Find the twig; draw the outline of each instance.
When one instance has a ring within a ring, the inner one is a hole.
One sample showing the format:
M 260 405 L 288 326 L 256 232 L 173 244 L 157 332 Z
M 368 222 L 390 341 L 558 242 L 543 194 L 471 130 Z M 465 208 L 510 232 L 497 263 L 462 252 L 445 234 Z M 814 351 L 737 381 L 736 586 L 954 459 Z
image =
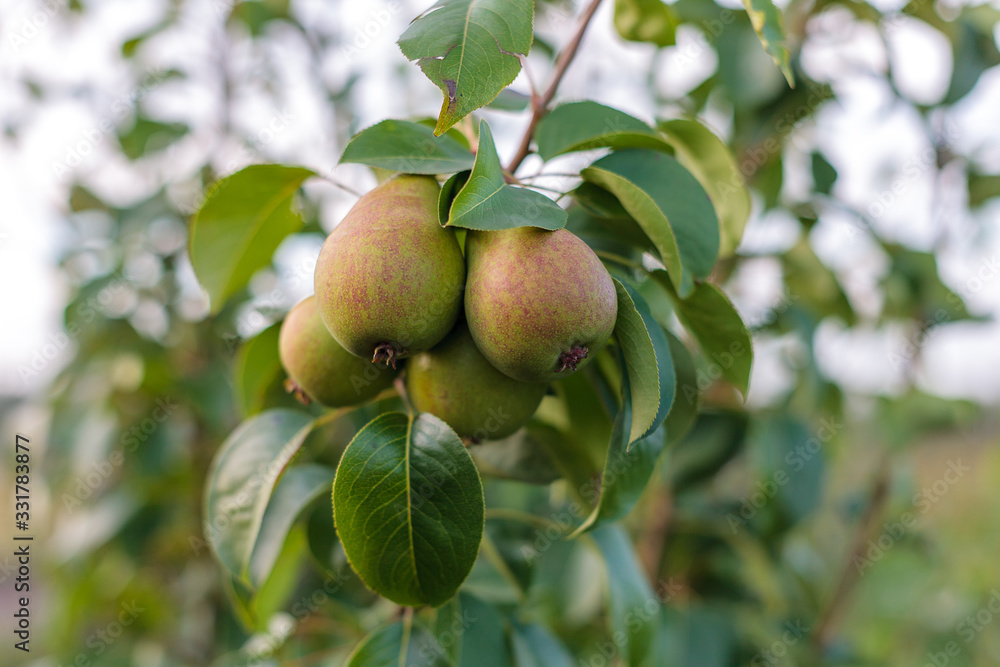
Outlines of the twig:
M 551 82 L 545 91 L 539 96 L 532 96 L 532 115 L 517 152 L 506 170 L 513 174 L 530 152 L 530 145 L 537 125 L 547 112 L 548 106 L 554 97 L 560 83 L 577 52 L 584 34 L 593 16 L 602 0 L 592 0 L 581 15 L 573 38 L 560 53 L 557 58 Z
M 890 483 L 889 457 L 883 453 L 866 507 L 855 529 L 851 548 L 839 579 L 825 608 L 819 616 L 811 634 L 812 643 L 818 652 L 822 653 L 832 637 L 850 594 L 861 575 L 855 563 L 857 559 L 863 557 L 868 544 L 868 538 L 881 516 L 888 498 Z

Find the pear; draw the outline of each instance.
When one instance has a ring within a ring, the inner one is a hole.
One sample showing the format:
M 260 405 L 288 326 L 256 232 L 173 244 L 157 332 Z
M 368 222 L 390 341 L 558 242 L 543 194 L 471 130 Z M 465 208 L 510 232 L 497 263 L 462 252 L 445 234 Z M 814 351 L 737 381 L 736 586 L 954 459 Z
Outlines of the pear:
M 356 355 L 395 366 L 397 360 L 428 349 L 444 338 L 453 327 L 461 309 L 466 264 L 453 230 L 442 228 L 438 221 L 437 202 L 439 186 L 431 176 L 399 175 L 385 182 L 363 196 L 327 238 L 319 255 L 314 280 L 320 314 L 331 334 L 345 349 Z
M 393 370 L 352 355 L 335 341 L 320 318 L 315 297 L 309 297 L 293 308 L 286 317 L 279 332 L 279 354 L 282 365 L 290 377 L 285 386 L 304 402 L 313 400 L 330 407 L 337 407 L 363 403 L 391 385 L 396 374 Z
M 547 382 L 565 377 L 585 365 L 607 341 L 614 329 L 617 313 L 616 291 L 610 275 L 594 252 L 580 239 L 567 230 L 547 231 L 530 226 L 492 232 L 469 231 L 466 241 L 468 270 L 465 300 L 466 317 L 471 334 L 480 350 L 490 363 L 509 377 L 525 382 Z
M 461 436 L 476 441 L 505 438 L 515 432 L 531 418 L 547 390 L 547 385 L 524 383 L 513 379 L 498 371 L 481 353 L 464 323 L 460 323 L 444 340 L 435 347 L 413 357 L 407 362 L 406 377 L 407 393 L 414 408 L 419 411 L 432 413 L 446 422 Z

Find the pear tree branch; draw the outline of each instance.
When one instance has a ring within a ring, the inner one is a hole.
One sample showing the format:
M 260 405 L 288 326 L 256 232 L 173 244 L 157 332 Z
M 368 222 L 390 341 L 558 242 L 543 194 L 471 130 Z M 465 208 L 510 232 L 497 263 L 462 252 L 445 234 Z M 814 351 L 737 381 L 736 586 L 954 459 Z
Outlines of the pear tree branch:
M 574 36 L 571 40 L 558 55 L 551 81 L 545 91 L 539 95 L 533 93 L 531 99 L 532 115 L 517 152 L 507 168 L 507 172 L 513 174 L 523 161 L 530 153 L 530 146 L 537 125 L 546 113 L 567 70 L 576 55 L 585 32 L 592 18 L 602 0 L 591 0 L 579 18 Z

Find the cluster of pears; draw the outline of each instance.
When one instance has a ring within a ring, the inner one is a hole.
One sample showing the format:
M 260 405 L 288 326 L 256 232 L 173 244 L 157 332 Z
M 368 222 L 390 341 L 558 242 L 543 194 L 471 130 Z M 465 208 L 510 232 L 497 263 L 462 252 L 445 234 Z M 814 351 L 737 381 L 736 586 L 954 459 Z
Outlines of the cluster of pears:
M 611 277 L 592 249 L 569 231 L 520 227 L 498 231 L 468 231 L 463 250 L 455 231 L 438 224 L 439 185 L 433 177 L 402 174 L 394 177 L 363 196 L 328 237 L 320 253 L 315 274 L 315 294 L 293 308 L 281 328 L 279 346 L 281 361 L 289 376 L 288 387 L 303 400 L 314 400 L 331 407 L 364 403 L 392 384 L 405 358 L 405 390 L 415 410 L 436 414 L 468 441 L 507 437 L 527 422 L 537 409 L 549 382 L 567 376 L 583 366 L 606 342 L 614 329 L 618 302 Z

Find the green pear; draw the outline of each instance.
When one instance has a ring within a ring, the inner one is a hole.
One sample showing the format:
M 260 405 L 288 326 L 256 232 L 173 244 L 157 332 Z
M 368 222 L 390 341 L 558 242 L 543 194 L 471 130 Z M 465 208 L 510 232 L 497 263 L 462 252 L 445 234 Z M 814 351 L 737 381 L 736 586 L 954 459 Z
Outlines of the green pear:
M 438 221 L 437 202 L 439 186 L 431 176 L 399 175 L 385 182 L 363 196 L 327 238 L 319 255 L 315 273 L 315 292 L 322 318 L 333 337 L 348 351 L 358 356 L 395 365 L 397 360 L 428 349 L 443 339 L 453 327 L 461 310 L 466 264 L 453 230 L 442 228 Z
M 531 418 L 547 390 L 547 385 L 520 382 L 501 373 L 481 354 L 464 323 L 460 323 L 443 341 L 430 350 L 414 356 L 407 362 L 406 379 L 407 393 L 414 408 L 419 411 L 432 413 L 446 422 L 461 436 L 476 441 L 504 438 L 515 432 Z
M 469 231 L 466 241 L 468 270 L 465 300 L 466 317 L 471 334 L 482 353 L 495 367 L 510 377 L 525 382 L 547 382 L 565 377 L 585 365 L 607 341 L 614 329 L 617 313 L 616 291 L 610 275 L 594 252 L 580 239 L 567 230 L 547 231 L 530 226 L 492 232 Z
M 282 365 L 290 377 L 285 386 L 304 402 L 313 400 L 329 407 L 337 407 L 358 404 L 367 401 L 392 384 L 395 374 L 393 370 L 360 358 L 348 352 L 333 339 L 319 315 L 316 299 L 311 296 L 294 307 L 285 318 L 279 333 L 279 354 Z

